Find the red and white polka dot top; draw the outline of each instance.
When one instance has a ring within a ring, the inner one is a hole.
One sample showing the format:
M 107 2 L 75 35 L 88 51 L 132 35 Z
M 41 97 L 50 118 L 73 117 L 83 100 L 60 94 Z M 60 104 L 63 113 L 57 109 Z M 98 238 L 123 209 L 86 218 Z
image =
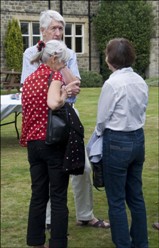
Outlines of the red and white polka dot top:
M 42 64 L 41 64 L 36 71 L 26 78 L 26 79 L 23 86 L 22 93 L 22 132 L 20 140 L 20 144 L 23 146 L 27 146 L 27 141 L 36 140 L 45 140 L 46 136 L 46 128 L 48 113 L 47 97 L 48 87 L 48 80 L 49 76 L 52 71 L 50 67 L 46 65 Z M 57 71 L 53 73 L 53 77 L 52 80 L 57 80 L 61 82 L 61 85 L 63 85 L 63 80 L 62 76 L 60 72 Z

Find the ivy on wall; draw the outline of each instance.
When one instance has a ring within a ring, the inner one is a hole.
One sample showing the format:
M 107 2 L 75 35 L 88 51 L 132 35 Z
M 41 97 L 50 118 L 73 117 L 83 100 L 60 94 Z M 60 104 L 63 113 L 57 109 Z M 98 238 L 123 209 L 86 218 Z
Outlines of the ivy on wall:
M 13 69 L 16 71 L 20 71 L 22 70 L 22 66 L 23 48 L 23 42 L 21 30 L 19 26 L 18 22 L 16 19 L 12 19 L 12 20 L 8 22 L 8 25 L 6 33 L 4 40 L 4 46 L 6 63 L 7 69 Z
M 155 28 L 154 19 L 152 5 L 144 0 L 140 0 L 136 1 L 130 0 L 118 1 L 108 0 L 106 1 L 102 0 L 101 7 L 96 15 L 93 19 L 94 29 L 94 33 L 101 55 L 101 72 L 104 78 L 107 78 L 110 74 L 105 62 L 105 57 L 104 52 L 106 45 L 110 39 L 122 37 L 129 39 L 135 47 L 137 56 L 136 61 L 134 68 L 141 76 L 146 77 L 146 71 L 148 67 L 150 60 L 150 40 L 154 32 L 154 26 Z

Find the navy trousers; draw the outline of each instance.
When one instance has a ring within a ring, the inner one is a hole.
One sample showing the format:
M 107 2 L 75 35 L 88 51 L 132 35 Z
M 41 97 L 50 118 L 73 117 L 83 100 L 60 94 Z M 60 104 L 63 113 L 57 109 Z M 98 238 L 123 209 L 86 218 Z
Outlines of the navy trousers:
M 103 159 L 105 188 L 108 201 L 109 209 L 109 216 L 111 228 L 112 239 L 116 247 L 117 248 L 148 248 L 147 223 L 146 216 L 146 212 L 142 189 L 142 173 L 145 153 L 144 144 L 144 137 L 143 128 L 136 131 L 128 132 L 113 131 L 109 129 L 104 130 L 103 145 Z M 126 203 L 131 214 L 131 218 L 130 229 L 129 228 L 127 215 L 126 210 Z

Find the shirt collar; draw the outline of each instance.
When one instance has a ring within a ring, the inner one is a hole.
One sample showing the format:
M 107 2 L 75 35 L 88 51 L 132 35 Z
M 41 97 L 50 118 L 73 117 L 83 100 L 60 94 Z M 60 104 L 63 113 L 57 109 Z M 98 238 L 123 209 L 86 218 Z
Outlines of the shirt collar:
M 119 69 L 113 72 L 110 76 L 111 77 L 115 76 L 119 74 L 130 72 L 134 72 L 133 71 L 132 67 L 129 67 L 125 68 Z

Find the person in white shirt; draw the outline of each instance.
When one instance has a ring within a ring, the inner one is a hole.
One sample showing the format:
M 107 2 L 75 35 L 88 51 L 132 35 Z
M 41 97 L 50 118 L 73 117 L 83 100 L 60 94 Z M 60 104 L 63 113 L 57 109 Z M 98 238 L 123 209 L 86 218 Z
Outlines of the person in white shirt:
M 129 40 L 122 38 L 117 38 L 109 41 L 106 47 L 106 62 L 112 73 L 109 78 L 105 82 L 102 88 L 98 104 L 96 128 L 95 129 L 96 135 L 100 137 L 103 136 L 103 153 L 102 157 L 105 189 L 108 201 L 109 211 L 109 217 L 111 228 L 112 239 L 116 247 L 117 248 L 148 248 L 147 224 L 145 204 L 142 189 L 142 173 L 145 156 L 144 139 L 144 133 L 143 128 L 145 121 L 147 102 L 148 104 L 148 87 L 143 78 L 133 71 L 132 66 L 136 57 L 134 48 L 132 44 Z M 131 216 L 130 229 L 129 231 L 125 202 L 130 210 Z
M 91 167 L 87 156 L 86 155 L 85 169 L 84 174 L 80 176 L 71 176 L 71 179 L 75 202 L 76 212 L 77 225 L 83 226 L 87 225 L 88 226 L 106 228 L 110 228 L 110 224 L 108 222 L 99 219 L 94 216 L 93 209 L 93 205 L 92 184 L 90 175 L 91 173 Z M 41 12 L 40 17 L 40 30 L 42 34 L 43 40 L 45 42 L 54 39 L 58 40 L 62 40 L 63 30 L 65 26 L 65 22 L 63 17 L 57 12 L 52 10 L 49 10 Z M 60 70 L 63 76 L 66 84 L 80 78 L 80 76 L 78 68 L 76 55 L 74 51 L 68 48 L 71 57 L 64 69 Z M 37 50 L 37 46 L 36 45 L 26 49 L 23 55 L 23 65 L 21 79 L 21 85 L 24 81 L 32 72 L 34 72 L 40 64 L 30 64 L 31 57 L 35 54 Z M 46 217 L 46 223 L 49 230 L 50 224 L 50 202 L 48 202 Z M 76 100 L 76 97 L 72 97 L 68 100 L 70 104 L 74 104 Z

